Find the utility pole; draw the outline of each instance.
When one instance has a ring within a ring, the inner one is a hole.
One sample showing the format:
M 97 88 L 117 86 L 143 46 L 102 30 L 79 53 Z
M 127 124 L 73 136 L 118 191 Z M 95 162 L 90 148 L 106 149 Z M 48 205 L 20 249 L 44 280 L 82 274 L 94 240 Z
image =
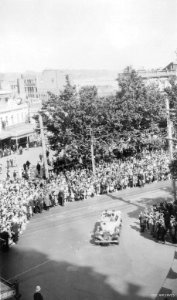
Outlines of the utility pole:
M 172 132 L 173 124 L 170 118 L 170 111 L 169 104 L 169 100 L 166 96 L 165 100 L 166 102 L 167 121 L 167 128 L 168 138 L 167 136 L 169 148 L 170 162 L 173 160 L 173 141 Z M 176 184 L 175 179 L 172 178 L 172 187 L 174 195 L 174 201 L 176 201 Z
M 95 165 L 94 150 L 94 139 L 92 130 L 90 127 L 90 131 L 91 143 L 91 152 L 92 164 L 92 168 L 94 176 L 95 176 Z
M 42 143 L 43 155 L 44 163 L 45 173 L 45 177 L 47 178 L 49 177 L 48 166 L 46 154 L 46 149 L 45 140 L 44 133 L 43 122 L 41 114 L 39 114 L 39 118 L 40 130 Z

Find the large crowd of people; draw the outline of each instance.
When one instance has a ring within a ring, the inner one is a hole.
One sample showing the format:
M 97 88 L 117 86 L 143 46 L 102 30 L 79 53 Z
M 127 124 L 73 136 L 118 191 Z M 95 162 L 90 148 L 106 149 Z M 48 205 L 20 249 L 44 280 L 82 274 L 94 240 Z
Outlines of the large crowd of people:
M 2 147 L 1 145 L 0 152 L 0 158 L 3 157 L 8 156 L 16 152 L 16 146 L 14 145 L 11 146 L 7 145 L 3 145 Z
M 174 204 L 165 202 L 161 202 L 159 205 L 155 205 L 151 206 L 149 209 L 146 209 L 140 213 L 139 218 L 140 222 L 140 226 L 141 232 L 148 231 L 156 241 L 160 241 L 165 242 L 167 237 L 169 236 L 172 243 L 176 243 L 177 241 L 177 208 Z
M 58 205 L 63 205 L 67 202 L 82 200 L 97 195 L 118 191 L 123 189 L 144 186 L 144 184 L 157 181 L 170 179 L 169 167 L 169 158 L 167 153 L 163 151 L 157 151 L 155 152 L 145 152 L 142 156 L 137 158 L 133 157 L 119 160 L 114 160 L 108 163 L 102 161 L 97 165 L 95 174 L 89 169 L 78 168 L 61 172 L 58 174 L 51 172 L 49 179 L 45 180 L 39 176 L 32 179 L 30 176 L 25 176 L 30 167 L 30 162 L 27 162 L 23 176 L 19 178 L 15 176 L 12 178 L 8 177 L 7 180 L 2 181 L 0 185 L 0 213 L 1 217 L 0 230 L 0 238 L 6 242 L 6 248 L 10 242 L 17 242 L 20 234 L 25 229 L 28 222 L 34 213 L 41 213 L 43 209 L 47 210 L 51 207 Z M 37 173 L 39 175 L 39 163 L 36 167 Z
M 169 157 L 167 153 L 162 151 L 156 151 L 155 153 L 151 153 L 147 152 L 140 158 L 135 158 L 133 157 L 122 160 L 113 160 L 110 164 L 102 161 L 98 164 L 96 168 L 96 172 L 95 177 L 91 170 L 84 169 L 80 169 L 68 171 L 65 172 L 65 176 L 68 195 L 68 201 L 77 200 L 81 200 L 91 196 L 117 191 L 128 188 L 145 186 L 145 184 L 157 181 L 166 180 L 170 178 L 169 165 Z
M 0 144 L 0 158 L 5 157 L 11 156 L 13 154 L 22 154 L 24 149 L 28 149 L 32 147 L 36 147 L 41 146 L 41 139 L 39 135 L 37 133 L 34 137 L 33 141 L 27 142 L 23 140 L 19 145 L 15 144 L 6 143 L 4 144 Z

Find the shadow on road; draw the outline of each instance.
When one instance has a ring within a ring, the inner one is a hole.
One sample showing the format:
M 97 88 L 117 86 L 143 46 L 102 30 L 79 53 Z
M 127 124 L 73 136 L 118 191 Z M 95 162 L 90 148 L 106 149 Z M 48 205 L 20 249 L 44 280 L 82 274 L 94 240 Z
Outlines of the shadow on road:
M 139 202 L 143 203 L 141 209 L 140 207 L 133 211 L 134 212 L 129 212 L 128 215 L 130 218 L 134 218 L 136 219 L 130 227 L 135 230 L 140 232 L 139 220 L 139 216 L 140 212 L 144 210 L 144 207 L 149 208 L 153 205 L 156 204 L 161 204 L 159 203 L 165 201 L 169 202 L 171 199 L 171 197 L 165 198 L 165 199 L 162 197 L 158 197 L 154 198 L 142 198 Z M 149 231 L 144 231 L 146 232 L 140 233 L 143 238 L 144 236 L 144 238 L 156 241 L 150 233 Z M 173 246 L 174 248 L 174 245 L 171 240 L 171 238 L 169 232 L 167 232 L 165 239 L 167 243 L 165 244 L 168 246 Z M 161 243 L 159 240 L 158 243 Z
M 168 196 L 162 197 L 142 198 L 135 203 L 132 203 L 131 201 L 118 197 L 113 196 L 109 194 L 110 198 L 119 200 L 125 203 L 129 204 L 135 208 L 129 212 L 127 212 L 127 214 L 132 220 L 131 224 L 129 225 L 131 229 L 132 229 L 138 232 L 143 238 L 155 241 L 157 242 L 153 236 L 151 235 L 149 231 L 146 231 L 142 233 L 140 232 L 139 217 L 140 212 L 144 210 L 145 207 L 148 208 L 155 204 L 157 205 L 164 201 L 170 202 L 172 201 L 174 196 L 171 187 L 167 187 L 163 188 L 159 188 L 162 190 L 166 189 L 164 190 L 170 195 Z M 173 290 L 163 287 L 159 290 L 157 297 L 156 295 L 156 300 L 161 300 L 159 299 L 167 300 L 174 298 L 172 299 L 177 299 L 177 296 L 173 294 Z M 170 279 L 174 280 L 177 279 L 177 274 L 171 267 L 166 277 L 167 280 Z M 166 238 L 166 242 L 165 246 L 170 246 L 174 247 L 175 245 L 171 243 L 171 239 L 169 233 L 167 233 Z M 177 259 L 177 252 L 175 252 L 174 259 Z M 158 241 L 158 243 L 162 243 L 164 247 L 164 243 Z
M 110 194 L 108 196 L 112 199 L 119 200 L 125 203 L 129 204 L 134 207 L 134 210 L 127 212 L 128 217 L 134 219 L 134 220 L 130 226 L 133 230 L 135 230 L 141 234 L 143 238 L 145 238 L 151 240 L 155 240 L 148 231 L 146 231 L 142 233 L 140 231 L 139 220 L 139 216 L 142 211 L 144 211 L 144 207 L 149 208 L 154 204 L 159 205 L 161 201 L 162 202 L 165 201 L 169 202 L 173 199 L 172 198 L 171 196 L 165 197 L 144 198 L 142 198 L 135 203 L 132 202 L 121 197 L 117 197 Z M 168 246 L 174 246 L 174 244 L 171 244 L 171 239 L 168 233 L 166 236 L 166 241 Z M 171 190 L 171 188 L 169 188 L 169 193 Z
M 42 253 L 31 250 L 27 251 L 14 247 L 7 253 L 2 253 L 1 274 L 5 279 L 18 279 L 22 296 L 21 300 L 32 300 L 34 291 L 36 285 L 40 285 L 42 288 L 42 292 L 44 299 L 53 300 L 60 300 L 58 299 L 67 300 L 116 300 L 118 299 L 123 300 L 148 300 L 152 299 L 150 295 L 145 297 L 139 295 L 141 292 L 141 286 L 131 284 L 127 282 L 127 286 L 124 294 L 120 293 L 118 290 L 119 283 L 112 285 L 109 282 L 109 278 L 104 274 L 97 273 L 93 268 L 86 266 L 80 266 L 64 261 L 60 261 L 60 257 L 56 258 L 55 260 L 51 259 Z
M 142 205 L 132 202 L 130 201 L 132 200 L 127 200 L 122 197 L 111 195 L 113 194 L 107 194 L 108 198 L 109 197 L 113 200 L 118 200 L 123 202 L 127 204 L 130 204 L 136 207 L 140 208 L 144 207 Z

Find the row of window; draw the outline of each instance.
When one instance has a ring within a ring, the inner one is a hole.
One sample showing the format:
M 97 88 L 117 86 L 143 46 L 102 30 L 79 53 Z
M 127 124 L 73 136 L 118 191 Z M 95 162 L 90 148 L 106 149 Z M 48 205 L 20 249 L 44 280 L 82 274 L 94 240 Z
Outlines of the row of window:
M 33 87 L 25 87 L 25 92 L 29 92 L 27 93 L 32 92 L 37 92 L 37 88 Z
M 29 79 L 24 81 L 26 85 L 36 85 L 36 81 L 35 80 L 31 80 Z
M 18 113 L 14 115 L 8 115 L 4 117 L 0 117 L 0 125 L 3 127 L 10 126 L 16 124 L 21 123 L 26 121 L 27 115 L 25 112 L 20 112 L 22 113 Z

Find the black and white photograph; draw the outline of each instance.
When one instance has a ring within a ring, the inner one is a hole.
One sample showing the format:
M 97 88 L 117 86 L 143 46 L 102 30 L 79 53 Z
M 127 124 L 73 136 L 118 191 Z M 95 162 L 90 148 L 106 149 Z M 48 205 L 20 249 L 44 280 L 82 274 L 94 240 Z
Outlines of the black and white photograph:
M 0 300 L 177 300 L 177 0 L 0 0 Z

